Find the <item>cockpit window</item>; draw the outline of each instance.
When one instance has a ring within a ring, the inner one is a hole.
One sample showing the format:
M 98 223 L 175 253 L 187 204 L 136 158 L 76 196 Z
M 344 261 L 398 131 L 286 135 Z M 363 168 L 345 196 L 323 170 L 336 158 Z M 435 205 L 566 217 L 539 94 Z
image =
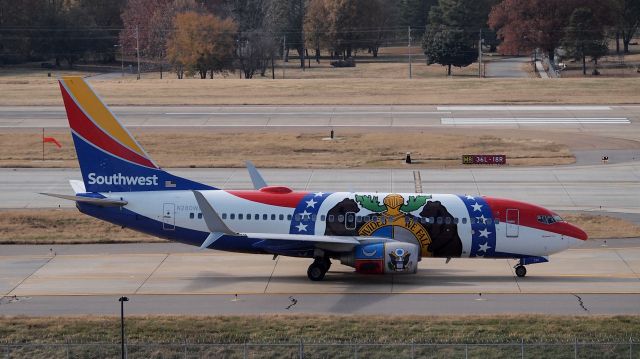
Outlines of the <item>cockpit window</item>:
M 563 221 L 561 217 L 557 215 L 538 215 L 537 218 L 538 222 L 545 224 L 552 224 L 556 222 L 560 222 Z

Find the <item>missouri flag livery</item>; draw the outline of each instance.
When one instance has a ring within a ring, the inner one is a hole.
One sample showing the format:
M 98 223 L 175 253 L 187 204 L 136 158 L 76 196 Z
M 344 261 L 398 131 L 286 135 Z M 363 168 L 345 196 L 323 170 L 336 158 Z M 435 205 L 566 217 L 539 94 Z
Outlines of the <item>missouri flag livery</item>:
M 246 163 L 255 190 L 224 190 L 173 175 L 160 168 L 81 77 L 64 77 L 59 82 L 82 174 L 83 181 L 70 181 L 75 195 L 45 194 L 74 201 L 81 212 L 112 223 L 163 238 L 205 248 L 237 252 L 302 257 L 311 259 L 307 274 L 312 281 L 323 280 L 333 260 L 354 268 L 356 272 L 366 274 L 410 274 L 418 271 L 418 263 L 425 258 L 516 258 L 515 275 L 526 276 L 526 264 L 547 262 L 549 255 L 582 244 L 588 237 L 582 230 L 566 222 L 554 212 L 529 203 L 483 196 L 445 194 L 297 191 L 284 186 L 269 186 L 252 164 Z

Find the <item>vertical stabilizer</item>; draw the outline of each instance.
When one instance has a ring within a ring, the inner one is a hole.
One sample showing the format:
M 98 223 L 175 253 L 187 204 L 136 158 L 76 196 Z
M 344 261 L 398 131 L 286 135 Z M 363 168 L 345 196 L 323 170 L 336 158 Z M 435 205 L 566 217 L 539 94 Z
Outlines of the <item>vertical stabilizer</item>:
M 62 78 L 59 82 L 85 187 L 87 192 L 106 192 L 215 189 L 208 186 L 173 175 L 161 169 L 148 155 L 142 147 L 81 77 L 71 76 Z

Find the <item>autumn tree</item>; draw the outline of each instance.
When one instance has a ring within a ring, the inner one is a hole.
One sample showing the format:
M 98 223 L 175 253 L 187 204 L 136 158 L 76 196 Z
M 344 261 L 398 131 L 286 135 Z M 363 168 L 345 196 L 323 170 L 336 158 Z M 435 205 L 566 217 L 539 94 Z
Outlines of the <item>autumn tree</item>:
M 503 41 L 497 50 L 504 54 L 517 54 L 532 51 L 538 47 L 547 53 L 550 59 L 554 58 L 556 49 L 562 42 L 564 35 L 564 30 L 568 23 L 573 10 L 578 7 L 590 8 L 596 17 L 598 23 L 605 24 L 609 22 L 610 14 L 609 8 L 606 3 L 599 0 L 504 0 L 492 8 L 488 22 L 491 28 L 497 31 L 498 37 Z
M 320 59 L 320 51 L 321 47 L 329 47 L 328 24 L 326 20 L 328 16 L 327 0 L 310 0 L 305 14 L 304 23 L 304 30 L 306 47 L 315 49 L 315 57 L 317 63 Z
M 596 20 L 596 19 L 590 8 L 576 8 L 573 12 L 570 18 L 569 25 L 566 30 L 562 45 L 569 55 L 575 59 L 582 62 L 583 75 L 586 75 L 586 57 L 591 57 L 596 61 L 608 51 L 603 27 Z
M 167 58 L 173 65 L 179 78 L 183 77 L 183 73 L 191 74 L 198 73 L 203 80 L 209 74 L 212 79 L 214 73 L 222 72 L 233 68 L 233 54 L 235 37 L 238 27 L 232 19 L 223 19 L 210 14 L 201 14 L 194 12 L 185 12 L 177 15 L 173 21 L 174 31 L 167 41 Z

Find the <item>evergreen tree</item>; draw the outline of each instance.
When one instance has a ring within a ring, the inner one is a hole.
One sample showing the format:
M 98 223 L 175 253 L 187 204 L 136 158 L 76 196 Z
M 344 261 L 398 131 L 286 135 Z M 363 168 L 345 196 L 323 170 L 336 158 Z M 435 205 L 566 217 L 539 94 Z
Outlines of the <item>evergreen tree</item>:
M 451 67 L 465 67 L 476 61 L 478 56 L 477 52 L 473 47 L 469 45 L 468 37 L 463 30 L 448 28 L 440 25 L 435 31 L 431 31 L 424 36 L 423 43 L 423 47 L 425 51 L 426 58 L 429 65 L 437 63 L 447 67 L 447 75 L 451 75 Z
M 592 11 L 588 8 L 576 8 L 573 12 L 570 18 L 569 25 L 565 32 L 563 42 L 563 46 L 569 55 L 578 61 L 582 61 L 583 75 L 586 75 L 586 57 L 589 56 L 595 61 L 606 54 L 608 49 L 602 26 L 598 24 Z

